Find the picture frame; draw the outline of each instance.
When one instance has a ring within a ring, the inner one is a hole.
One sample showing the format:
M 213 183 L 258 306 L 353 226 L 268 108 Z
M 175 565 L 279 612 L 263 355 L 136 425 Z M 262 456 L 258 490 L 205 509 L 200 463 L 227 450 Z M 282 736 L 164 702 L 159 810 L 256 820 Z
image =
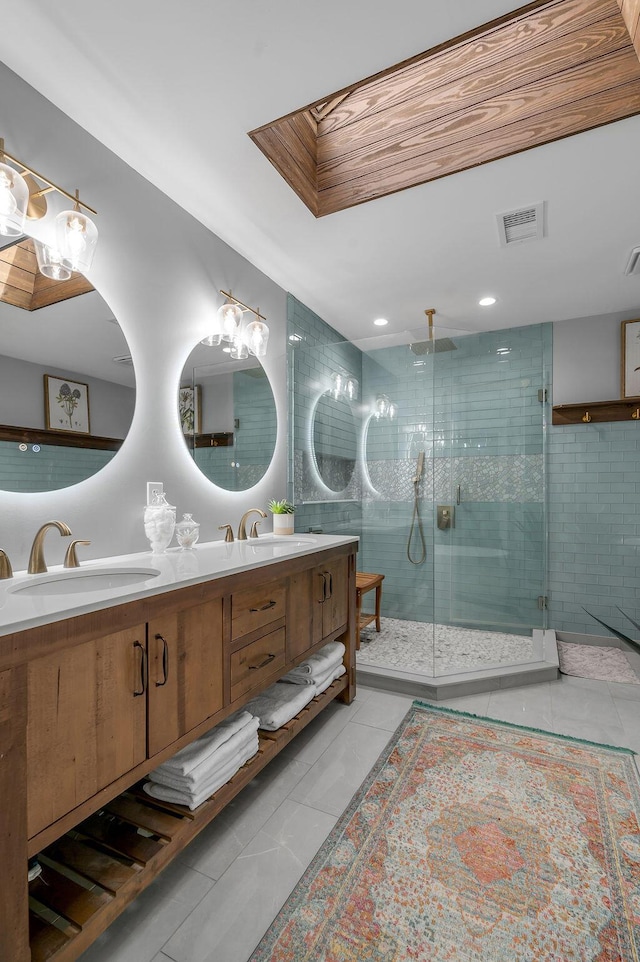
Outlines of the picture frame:
M 202 416 L 201 393 L 201 384 L 181 386 L 179 390 L 178 404 L 180 420 L 183 433 L 189 436 L 197 435 L 202 433 Z
M 90 434 L 89 388 L 86 383 L 66 378 L 44 374 L 45 424 L 46 429 L 82 434 Z
M 640 397 L 640 319 L 635 319 L 621 322 L 621 398 Z

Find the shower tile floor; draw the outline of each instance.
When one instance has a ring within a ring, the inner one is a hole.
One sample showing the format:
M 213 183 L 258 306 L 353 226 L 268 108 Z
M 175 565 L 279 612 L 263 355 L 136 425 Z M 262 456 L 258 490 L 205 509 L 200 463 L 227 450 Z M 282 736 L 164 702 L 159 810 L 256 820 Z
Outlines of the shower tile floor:
M 474 671 L 500 666 L 531 663 L 539 657 L 533 637 L 515 634 L 387 618 L 381 618 L 381 632 L 376 632 L 373 625 L 367 626 L 360 634 L 361 647 L 357 654 L 357 665 L 387 668 L 432 676 Z

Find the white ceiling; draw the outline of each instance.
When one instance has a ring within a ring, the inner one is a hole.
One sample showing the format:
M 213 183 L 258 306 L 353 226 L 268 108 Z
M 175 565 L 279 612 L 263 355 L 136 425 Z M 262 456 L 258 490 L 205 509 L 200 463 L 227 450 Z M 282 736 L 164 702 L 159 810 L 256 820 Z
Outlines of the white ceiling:
M 640 312 L 640 277 L 623 274 L 631 248 L 640 244 L 640 210 L 637 187 L 640 116 L 316 220 L 247 137 L 250 130 L 516 8 L 512 0 L 333 0 L 316 7 L 296 0 L 181 0 L 112 0 L 108 3 L 67 0 L 61 5 L 24 0 L 3 9 L 0 58 L 62 110 L 277 282 L 352 340 L 378 333 L 371 325 L 375 317 L 388 317 L 390 334 L 421 325 L 425 307 L 437 308 L 436 322 L 448 329 L 475 331 L 600 314 Z M 500 248 L 495 213 L 546 201 L 547 235 L 542 241 Z M 494 308 L 479 308 L 478 299 L 489 292 L 500 298 Z

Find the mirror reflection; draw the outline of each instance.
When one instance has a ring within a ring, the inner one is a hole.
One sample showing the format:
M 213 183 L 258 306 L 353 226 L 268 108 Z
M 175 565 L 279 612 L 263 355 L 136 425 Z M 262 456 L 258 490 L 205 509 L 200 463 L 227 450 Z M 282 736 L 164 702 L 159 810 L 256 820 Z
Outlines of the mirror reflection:
M 60 489 L 77 483 L 95 474 L 115 456 L 129 430 L 135 405 L 135 376 L 126 340 L 108 305 L 96 291 L 92 290 L 31 311 L 0 301 L 0 452 L 0 490 L 16 492 L 40 492 Z
M 231 360 L 224 347 L 198 344 L 186 361 L 180 385 L 178 404 L 179 415 L 186 441 L 196 464 L 205 476 L 216 485 L 230 491 L 246 491 L 261 480 L 270 465 L 275 449 L 277 426 L 275 399 L 267 376 L 258 359 L 252 356 L 242 360 Z
M 334 492 L 341 492 L 346 489 L 354 473 L 357 448 L 357 438 L 356 425 L 351 406 L 345 398 L 336 399 L 331 391 L 326 391 L 318 400 L 313 417 L 313 454 L 317 470 L 324 483 Z

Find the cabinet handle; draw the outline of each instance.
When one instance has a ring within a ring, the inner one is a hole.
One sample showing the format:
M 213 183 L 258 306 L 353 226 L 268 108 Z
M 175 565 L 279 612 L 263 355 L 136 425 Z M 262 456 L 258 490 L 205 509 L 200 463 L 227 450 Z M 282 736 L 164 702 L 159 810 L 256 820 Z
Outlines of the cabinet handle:
M 264 667 L 268 664 L 275 659 L 276 655 L 274 654 L 268 654 L 264 661 L 257 665 L 248 665 L 249 670 L 254 670 L 259 669 Z
M 134 648 L 139 648 L 141 653 L 140 666 L 140 683 L 141 687 L 140 690 L 133 690 L 134 697 L 144 695 L 146 690 L 146 671 L 147 653 L 145 647 L 140 644 L 140 642 L 136 641 L 134 643 Z
M 327 571 L 323 575 L 324 586 L 323 595 L 323 602 L 331 598 L 333 593 L 332 576 L 331 572 Z
M 251 608 L 249 609 L 251 613 L 255 613 L 261 611 L 265 611 L 276 606 L 277 602 L 275 600 L 271 600 L 264 605 L 260 607 Z
M 320 603 L 324 603 L 327 598 L 327 588 L 326 573 L 318 573 L 318 576 L 323 580 L 323 586 L 322 599 Z
M 162 665 L 163 669 L 163 679 L 160 683 L 156 681 L 156 687 L 161 687 L 167 684 L 168 678 L 168 644 L 165 638 L 161 634 L 156 634 L 155 638 L 162 641 L 163 645 Z

